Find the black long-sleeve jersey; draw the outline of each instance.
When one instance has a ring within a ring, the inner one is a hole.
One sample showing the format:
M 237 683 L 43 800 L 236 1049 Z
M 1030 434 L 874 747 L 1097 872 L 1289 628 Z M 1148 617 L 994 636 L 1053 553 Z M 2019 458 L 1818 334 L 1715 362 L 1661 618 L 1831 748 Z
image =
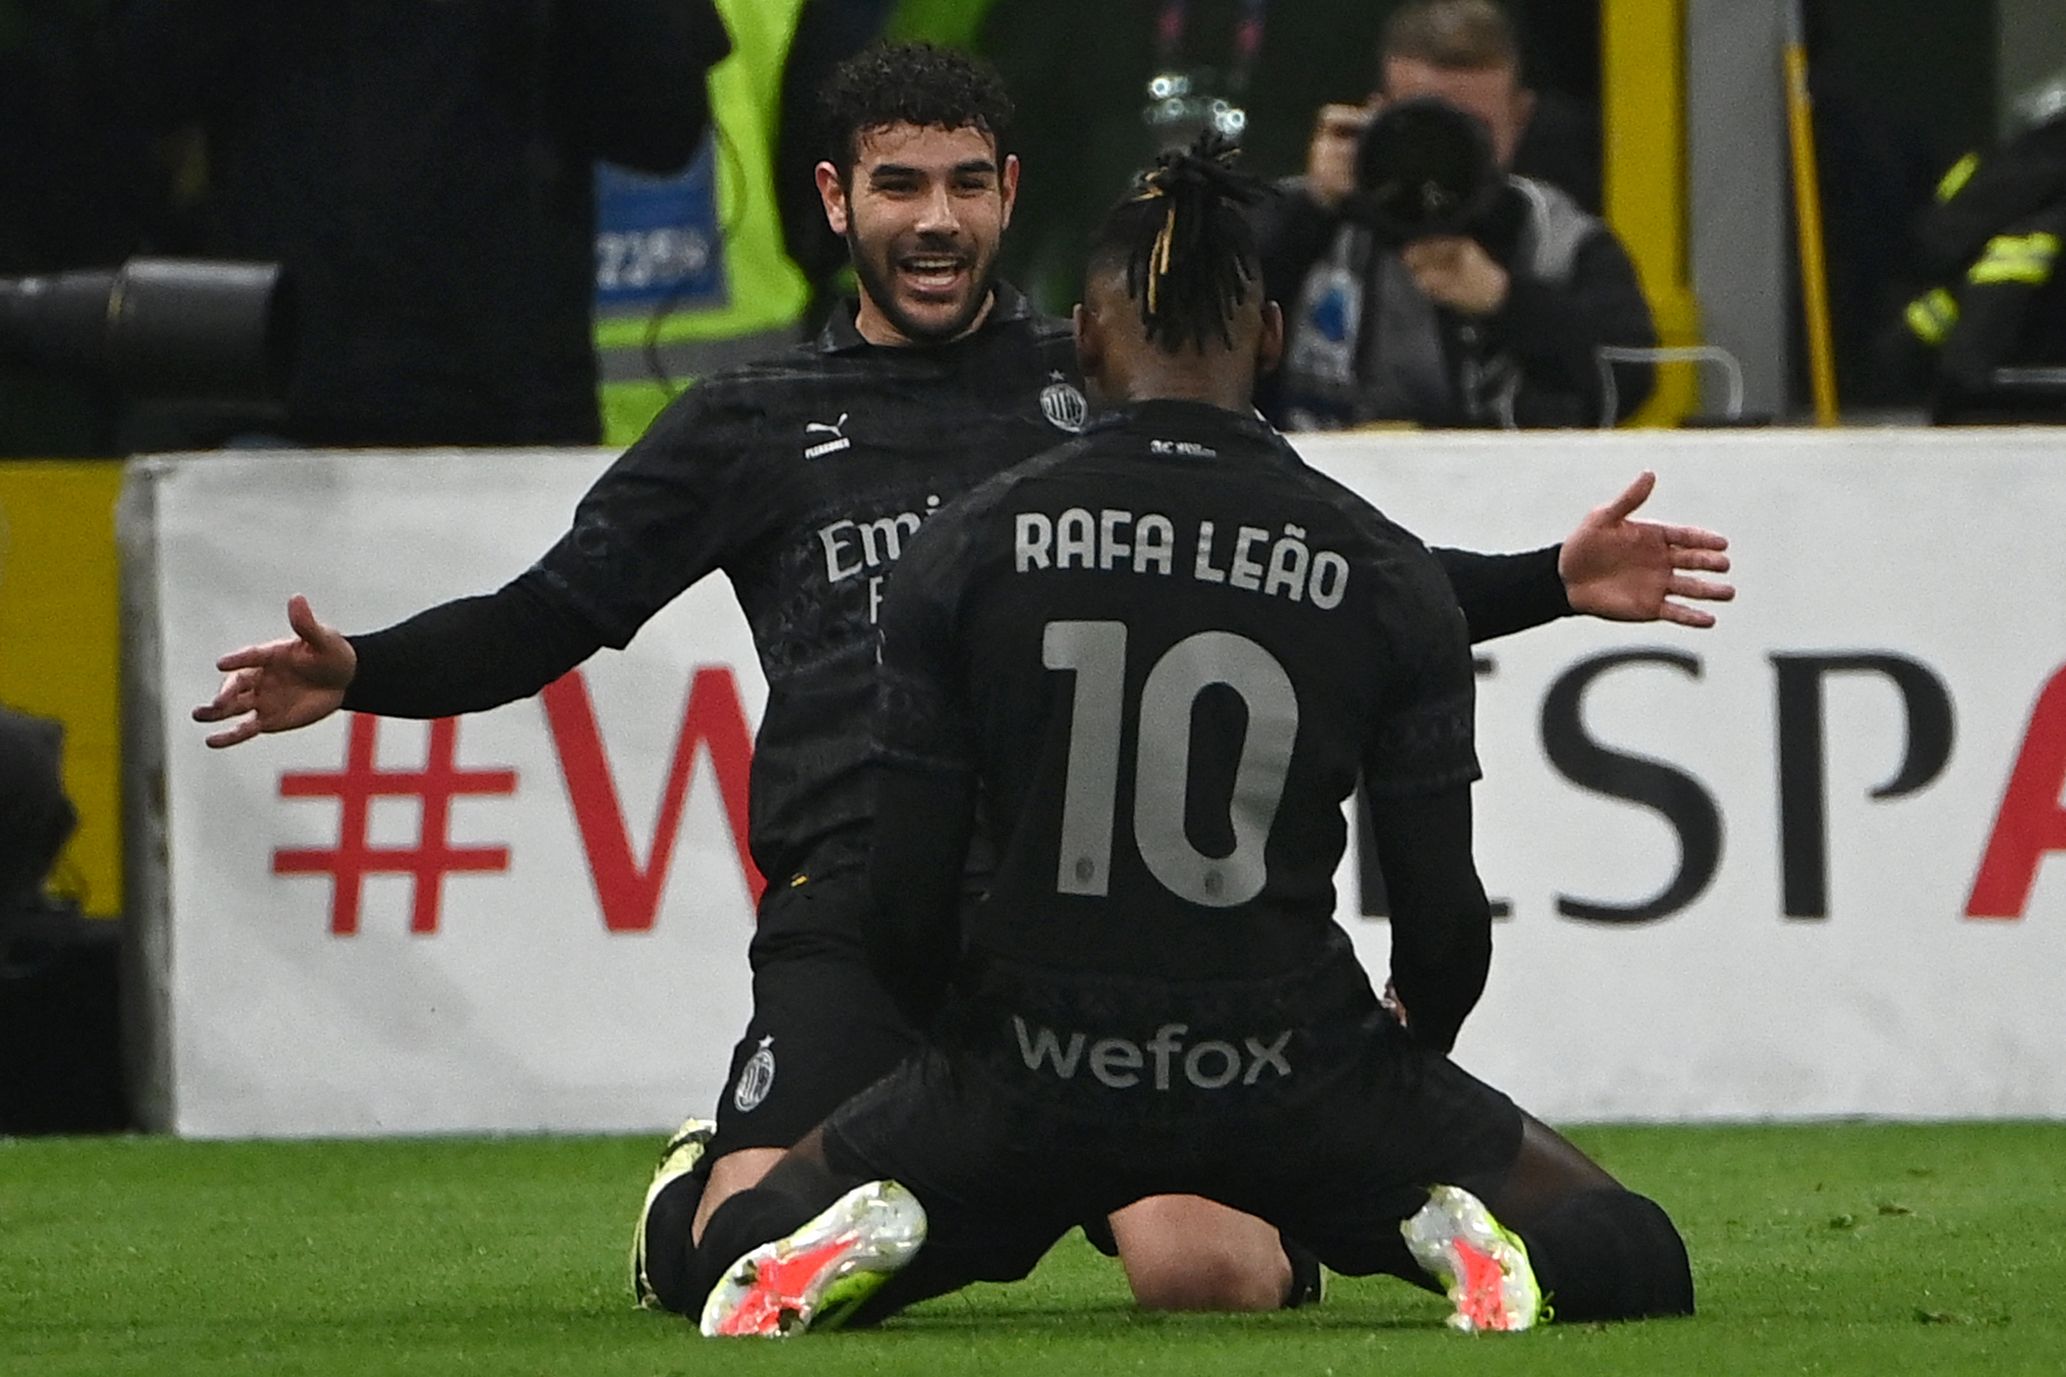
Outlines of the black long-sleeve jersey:
M 1341 952 L 1332 881 L 1346 844 L 1342 805 L 1361 776 L 1385 837 L 1389 816 L 1451 805 L 1479 773 L 1473 745 L 1473 673 L 1464 618 L 1438 561 L 1412 536 L 1341 485 L 1315 471 L 1261 421 L 1197 402 L 1149 402 L 1102 419 L 1083 437 L 992 481 L 930 523 L 906 552 L 884 621 L 878 735 L 888 778 L 934 775 L 938 787 L 889 794 L 924 813 L 928 794 L 956 800 L 963 817 L 942 819 L 937 835 L 964 836 L 979 795 L 997 855 L 986 898 L 961 916 L 966 946 L 988 968 L 1055 972 L 1030 983 L 1046 996 L 1066 977 L 1103 977 L 1101 1000 L 1125 999 L 1113 977 L 1142 976 L 1139 998 L 1154 1004 L 1171 983 L 1274 984 L 1329 965 Z M 1470 859 L 1467 805 L 1414 855 L 1387 855 L 1412 873 L 1393 914 L 1400 941 L 1438 944 L 1459 955 L 1444 977 L 1465 987 L 1457 1022 L 1482 987 L 1490 917 Z M 940 885 L 909 876 L 909 903 L 877 864 L 878 891 L 890 924 L 948 937 Z M 880 821 L 884 835 L 908 834 L 895 801 Z M 898 914 L 930 902 L 940 914 Z
M 624 647 L 645 621 L 691 584 L 717 569 L 728 576 L 749 622 L 770 692 L 751 767 L 749 843 L 757 865 L 772 879 L 829 876 L 864 862 L 874 797 L 865 773 L 876 675 L 876 625 L 886 575 L 928 514 L 985 480 L 1065 439 L 1087 419 L 1067 323 L 1036 315 L 1019 294 L 1002 283 L 984 325 L 964 339 L 936 347 L 872 347 L 840 312 L 816 341 L 767 361 L 717 373 L 683 394 L 583 497 L 569 531 L 534 567 L 495 593 L 440 605 L 383 631 L 350 637 L 360 661 L 345 707 L 392 716 L 433 717 L 484 709 L 534 693 L 603 646 Z M 1500 557 L 1445 551 L 1453 580 L 1480 637 L 1536 624 L 1567 612 L 1552 550 Z
M 1061 324 L 1036 316 L 1018 294 L 1002 292 L 983 328 L 964 341 L 933 348 L 874 348 L 843 318 L 812 348 L 714 377 L 666 414 L 583 499 L 571 529 L 538 566 L 613 647 L 623 647 L 643 623 L 694 581 L 722 568 L 750 625 L 769 693 L 751 768 L 749 836 L 756 862 L 770 878 L 828 872 L 861 859 L 870 798 L 863 782 L 875 677 L 875 627 L 885 578 L 929 513 L 999 470 L 1057 442 L 1086 420 L 1069 335 Z

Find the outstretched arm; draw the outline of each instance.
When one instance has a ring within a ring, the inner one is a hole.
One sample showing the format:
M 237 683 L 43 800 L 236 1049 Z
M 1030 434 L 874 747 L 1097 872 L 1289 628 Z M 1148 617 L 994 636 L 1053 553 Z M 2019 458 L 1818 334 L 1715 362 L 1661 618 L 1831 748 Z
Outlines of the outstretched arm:
M 432 719 L 485 710 L 535 694 L 604 646 L 622 649 L 648 619 L 703 575 L 722 566 L 729 550 L 764 528 L 764 483 L 747 482 L 738 466 L 752 448 L 735 442 L 742 426 L 755 423 L 727 392 L 699 385 L 677 401 L 588 491 L 577 509 L 573 525 L 537 563 L 492 593 L 443 602 L 380 631 L 345 638 L 315 620 L 304 600 L 289 609 L 295 637 L 233 652 L 217 663 L 229 675 L 213 700 L 193 712 L 199 722 L 243 721 L 209 738 L 210 746 L 232 746 L 259 734 L 309 725 L 339 708 L 383 716 Z
M 1443 548 L 1433 549 L 1462 608 L 1472 644 L 1548 623 L 1573 612 L 1556 569 L 1560 547 L 1552 546 L 1522 553 L 1490 554 Z
M 1655 474 L 1645 471 L 1611 502 L 1592 510 L 1562 545 L 1518 554 L 1491 555 L 1452 549 L 1435 549 L 1461 605 L 1474 643 L 1534 627 L 1574 612 L 1620 621 L 1667 621 L 1696 628 L 1714 625 L 1714 615 L 1676 600 L 1727 601 L 1735 596 L 1732 584 L 1700 576 L 1728 572 L 1727 538 L 1702 528 L 1630 520 L 1655 487 Z
M 233 651 L 216 662 L 226 676 L 214 699 L 192 711 L 196 722 L 238 721 L 206 739 L 211 748 L 231 747 L 259 734 L 292 730 L 321 720 L 340 707 L 384 716 L 437 718 L 486 709 L 531 695 L 586 659 L 604 643 L 600 635 L 566 598 L 553 596 L 551 582 L 535 567 L 492 594 L 441 603 L 382 631 L 346 637 L 316 619 L 304 597 L 289 602 L 290 638 Z

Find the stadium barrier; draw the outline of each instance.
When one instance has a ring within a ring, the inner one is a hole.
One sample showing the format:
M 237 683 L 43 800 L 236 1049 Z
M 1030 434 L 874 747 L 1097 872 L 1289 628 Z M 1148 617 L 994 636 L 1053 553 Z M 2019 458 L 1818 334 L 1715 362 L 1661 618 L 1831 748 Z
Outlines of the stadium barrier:
M 1511 550 L 1552 542 L 1646 466 L 1661 474 L 1651 516 L 1709 524 L 1732 536 L 1741 596 L 1712 631 L 1574 621 L 1480 646 L 1478 854 L 1501 917 L 1490 989 L 1458 1046 L 1463 1063 L 1552 1120 L 2066 1116 L 2066 866 L 2043 863 L 2066 846 L 2066 541 L 2066 431 L 1364 436 L 1307 442 L 1309 457 L 1432 542 Z M 714 1101 L 747 1006 L 745 952 L 757 884 L 742 843 L 750 731 L 765 698 L 746 629 L 721 578 L 690 590 L 619 655 L 602 655 L 536 699 L 435 725 L 342 716 L 303 732 L 210 753 L 186 711 L 213 691 L 215 654 L 281 633 L 290 592 L 344 628 L 381 626 L 436 599 L 494 588 L 550 544 L 606 455 L 227 453 L 136 462 L 123 497 L 127 824 L 146 1122 L 198 1137 L 661 1128 Z M 874 579 L 900 540 L 893 513 L 856 510 L 817 533 L 830 569 Z M 1341 915 L 1375 970 L 1386 962 L 1381 897 L 1352 856 L 1341 877 Z

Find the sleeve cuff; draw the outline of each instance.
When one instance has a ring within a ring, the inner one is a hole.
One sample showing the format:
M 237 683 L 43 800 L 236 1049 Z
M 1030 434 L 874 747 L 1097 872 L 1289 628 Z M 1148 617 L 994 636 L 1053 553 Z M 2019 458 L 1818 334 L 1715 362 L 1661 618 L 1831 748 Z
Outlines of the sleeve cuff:
M 351 634 L 345 637 L 355 653 L 355 667 L 353 677 L 345 690 L 342 706 L 343 710 L 361 712 L 378 712 L 377 705 L 386 690 L 392 662 L 380 633 Z
M 1518 600 L 1533 624 L 1543 624 L 1573 614 L 1574 610 L 1569 602 L 1566 589 L 1558 569 L 1561 547 L 1561 543 L 1523 554 L 1525 578 L 1520 587 Z

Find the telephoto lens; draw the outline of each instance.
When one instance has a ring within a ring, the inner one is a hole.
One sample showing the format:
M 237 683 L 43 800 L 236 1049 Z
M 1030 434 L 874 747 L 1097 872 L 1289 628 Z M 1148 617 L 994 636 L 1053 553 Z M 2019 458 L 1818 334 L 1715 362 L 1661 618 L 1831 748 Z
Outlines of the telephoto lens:
M 138 258 L 110 271 L 73 271 L 38 277 L 0 280 L 0 367 L 48 371 L 106 382 L 137 397 L 270 400 L 283 393 L 292 365 L 292 295 L 277 264 Z

